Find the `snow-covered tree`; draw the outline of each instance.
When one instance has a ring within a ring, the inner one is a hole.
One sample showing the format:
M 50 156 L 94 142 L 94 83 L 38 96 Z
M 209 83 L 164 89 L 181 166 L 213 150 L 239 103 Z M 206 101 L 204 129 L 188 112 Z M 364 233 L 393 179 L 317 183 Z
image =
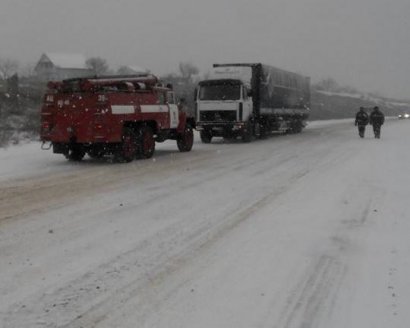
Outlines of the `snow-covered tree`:
M 103 75 L 108 73 L 109 71 L 109 67 L 105 59 L 104 59 L 100 57 L 92 57 L 86 60 L 86 66 L 93 71 L 95 75 Z
M 191 63 L 187 62 L 180 62 L 179 65 L 179 70 L 181 74 L 184 79 L 191 80 L 192 75 L 195 75 L 199 73 L 199 69 Z

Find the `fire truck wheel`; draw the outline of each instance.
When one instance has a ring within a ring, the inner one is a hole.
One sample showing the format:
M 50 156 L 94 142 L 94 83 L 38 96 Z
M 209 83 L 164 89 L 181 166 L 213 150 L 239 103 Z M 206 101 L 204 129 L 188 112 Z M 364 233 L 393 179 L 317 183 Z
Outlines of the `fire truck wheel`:
M 76 147 L 69 150 L 65 155 L 66 158 L 71 161 L 81 161 L 85 155 L 85 151 L 83 149 L 79 148 Z
M 193 143 L 194 138 L 193 131 L 192 127 L 190 125 L 186 125 L 185 129 L 183 134 L 178 137 L 177 142 L 177 146 L 180 152 L 188 152 L 192 149 Z
M 96 149 L 93 149 L 89 150 L 87 154 L 88 154 L 90 158 L 95 159 L 99 159 L 103 158 L 105 153 L 104 152 L 103 150 Z
M 207 143 L 205 144 L 211 143 L 212 137 L 212 133 L 206 130 L 204 130 L 200 132 L 200 136 L 202 143 Z
M 153 156 L 155 149 L 155 141 L 152 129 L 148 126 L 142 126 L 140 129 L 140 147 L 139 156 L 137 157 L 144 158 L 150 158 Z
M 121 162 L 130 162 L 136 157 L 137 149 L 137 138 L 135 133 L 132 129 L 128 128 L 125 128 L 123 132 L 122 141 L 120 148 L 116 154 L 116 159 Z

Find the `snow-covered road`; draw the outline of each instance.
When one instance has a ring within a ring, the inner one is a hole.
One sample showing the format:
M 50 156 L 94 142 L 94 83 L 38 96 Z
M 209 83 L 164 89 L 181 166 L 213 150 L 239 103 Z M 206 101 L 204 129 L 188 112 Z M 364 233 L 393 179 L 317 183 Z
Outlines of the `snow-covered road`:
M 39 149 L 39 144 L 33 143 L 0 150 L 0 328 L 73 327 L 123 328 L 180 327 L 353 328 L 408 328 L 410 320 L 410 213 L 408 200 L 410 193 L 410 121 L 389 120 L 382 129 L 382 140 L 373 139 L 368 128 L 366 139 L 359 139 L 351 121 L 313 122 L 302 134 L 270 137 L 247 144 L 217 140 L 208 146 L 196 141 L 191 153 L 178 153 L 175 143 L 158 144 L 154 159 L 122 164 L 87 159 L 80 163 L 67 162 L 63 157 Z

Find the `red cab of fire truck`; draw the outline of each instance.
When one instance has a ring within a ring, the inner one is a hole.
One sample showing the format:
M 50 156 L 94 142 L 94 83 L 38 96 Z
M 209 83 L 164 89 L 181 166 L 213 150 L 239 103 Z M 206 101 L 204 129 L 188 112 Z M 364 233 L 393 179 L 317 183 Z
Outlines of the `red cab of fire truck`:
M 99 158 L 111 153 L 118 161 L 129 162 L 136 158 L 149 158 L 153 155 L 155 148 L 155 142 L 162 142 L 168 139 L 176 140 L 178 149 L 182 152 L 191 151 L 193 143 L 193 129 L 195 125 L 194 117 L 189 117 L 176 102 L 175 96 L 171 85 L 163 86 L 155 75 L 149 75 L 82 78 L 72 79 L 48 83 L 48 89 L 44 96 L 44 100 L 41 111 L 41 139 L 44 145 L 49 142 L 54 153 L 60 153 L 70 160 L 79 161 L 87 154 L 93 158 Z

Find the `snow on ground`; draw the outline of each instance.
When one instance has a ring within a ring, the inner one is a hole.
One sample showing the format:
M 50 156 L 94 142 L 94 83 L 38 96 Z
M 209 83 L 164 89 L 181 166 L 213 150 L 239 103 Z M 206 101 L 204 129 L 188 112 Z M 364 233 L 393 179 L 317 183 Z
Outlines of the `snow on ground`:
M 368 128 L 365 139 L 359 139 L 352 120 L 311 122 L 303 134 L 272 137 L 246 144 L 218 139 L 208 146 L 196 141 L 192 153 L 178 153 L 174 141 L 158 145 L 154 159 L 123 164 L 87 159 L 81 163 L 69 163 L 62 156 L 39 150 L 38 142 L 0 150 L 0 327 L 278 327 L 332 327 L 406 328 L 410 319 L 410 283 L 409 211 L 407 207 L 410 155 L 408 151 L 410 121 L 388 120 L 383 128 L 381 140 L 373 139 Z
M 71 165 L 64 165 L 68 163 L 62 163 L 61 158 L 58 158 L 49 151 L 40 151 L 41 143 L 37 142 L 30 142 L 4 148 L 0 148 L 0 182 L 12 178 L 22 178 L 28 176 L 43 174 L 47 174 L 49 172 L 56 172 L 58 167 L 60 170 L 69 169 L 73 166 Z
M 53 154 L 51 150 L 41 150 L 41 142 L 26 142 L 21 144 L 16 145 L 5 148 L 0 148 L 0 182 L 5 180 L 23 178 L 31 176 L 38 176 L 58 172 L 69 172 L 83 169 L 81 165 L 63 160 L 61 155 Z M 342 122 L 349 122 L 352 120 L 330 120 L 326 121 L 315 121 L 309 123 L 309 129 L 331 124 L 338 124 Z M 171 141 L 167 141 L 162 144 L 157 144 L 157 149 L 162 149 L 171 151 L 175 149 L 175 142 Z M 93 162 L 94 166 L 98 162 L 88 159 L 87 163 Z M 194 137 L 199 141 L 199 134 Z M 196 147 L 202 147 L 202 145 L 197 143 Z

